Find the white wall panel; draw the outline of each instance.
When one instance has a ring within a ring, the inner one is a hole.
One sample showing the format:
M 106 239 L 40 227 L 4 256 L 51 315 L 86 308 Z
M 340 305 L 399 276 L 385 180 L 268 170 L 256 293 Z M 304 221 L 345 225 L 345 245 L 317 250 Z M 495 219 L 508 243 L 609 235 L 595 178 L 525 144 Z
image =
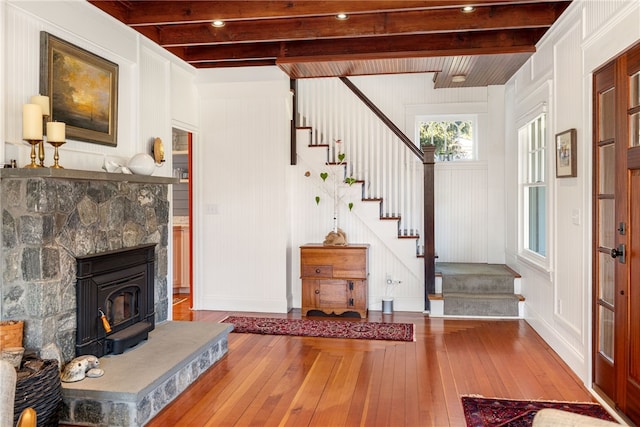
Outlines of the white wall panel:
M 585 165 L 578 163 L 579 178 L 555 179 L 555 218 L 553 222 L 555 229 L 556 263 L 554 287 L 555 291 L 555 315 L 573 334 L 579 349 L 585 346 L 586 339 L 585 335 L 588 303 L 589 283 L 582 274 L 585 266 L 584 252 L 578 249 L 583 247 L 583 235 L 581 226 L 573 216 L 577 215 L 582 216 L 582 200 L 585 181 Z M 556 133 L 575 128 L 580 136 L 577 151 L 590 150 L 590 140 L 584 133 L 581 125 L 582 111 L 574 105 L 581 105 L 585 98 L 581 91 L 582 86 L 581 71 L 574 65 L 582 63 L 581 44 L 581 34 L 579 25 L 575 25 L 558 39 L 554 51 L 554 76 L 555 108 L 553 108 Z M 565 256 L 573 251 L 573 256 Z
M 640 39 L 640 1 L 632 0 L 592 1 L 584 0 L 575 5 L 581 6 L 584 18 L 583 23 L 583 39 L 582 46 L 584 57 L 584 69 L 593 71 L 613 58 L 635 43 Z
M 546 42 L 539 43 L 536 47 L 536 55 L 533 55 L 530 60 L 531 68 L 531 79 L 534 81 L 542 81 L 546 76 L 552 72 L 553 66 L 553 43 L 545 41 Z
M 519 228 L 520 221 L 519 216 L 520 197 L 519 192 L 520 179 L 518 155 L 519 150 L 518 146 L 517 133 L 518 129 L 517 122 L 517 114 L 515 110 L 516 88 L 519 76 L 517 74 L 505 87 L 504 95 L 505 99 L 504 105 L 505 117 L 504 181 L 505 181 L 504 195 L 505 235 L 505 263 L 514 267 L 517 263 Z M 519 73 L 524 73 L 522 68 Z
M 588 0 L 588 4 L 585 5 L 584 10 L 584 18 L 583 25 L 585 35 L 590 35 L 595 33 L 604 26 L 608 25 L 618 12 L 622 9 L 629 6 L 635 0 L 608 0 L 604 1 L 592 0 Z
M 194 308 L 276 312 L 287 312 L 287 289 L 289 209 L 288 203 L 287 166 L 289 158 L 289 133 L 286 103 L 289 96 L 289 81 L 282 73 L 279 78 L 271 79 L 269 70 L 255 74 L 257 79 L 265 75 L 266 81 L 233 83 L 223 82 L 228 77 L 225 73 L 203 72 L 199 74 L 201 101 L 201 140 L 192 153 L 196 169 L 200 171 L 196 178 L 200 184 L 194 195 L 200 202 L 199 210 L 194 212 L 194 229 L 199 230 L 194 237 L 195 250 L 194 257 Z
M 439 262 L 463 262 L 484 263 L 488 262 L 487 253 L 488 236 L 487 231 L 488 214 L 487 171 L 486 163 L 480 162 L 461 162 L 457 163 L 436 163 L 435 178 L 435 203 L 436 207 L 435 222 L 435 247 Z
M 171 100 L 170 104 L 172 121 L 181 123 L 192 129 L 197 128 L 198 124 L 198 99 L 197 88 L 195 84 L 195 77 L 196 73 L 195 69 L 188 68 L 171 63 Z
M 133 145 L 138 152 L 152 153 L 154 138 L 159 137 L 165 142 L 167 147 L 171 147 L 171 140 L 172 136 L 170 111 L 171 101 L 170 95 L 171 83 L 170 77 L 171 67 L 169 61 L 143 45 L 140 50 L 140 74 L 145 77 L 140 81 L 140 96 L 142 107 L 140 111 L 140 123 L 139 138 Z M 169 161 L 158 166 L 154 172 L 155 176 L 172 176 L 171 162 Z
M 31 0 L 27 1 L 21 0 L 7 0 L 8 4 L 26 14 L 30 14 L 55 28 L 58 33 L 66 32 L 77 40 L 81 40 L 93 45 L 93 48 L 83 46 L 91 51 L 114 52 L 125 61 L 136 62 L 138 54 L 137 33 L 122 23 L 83 0 Z
M 433 73 L 419 73 L 417 74 L 370 76 L 355 76 L 350 78 L 374 103 L 380 109 L 410 138 L 414 139 L 414 130 L 411 124 L 407 125 L 407 109 L 415 109 L 415 106 L 424 105 L 453 104 L 463 104 L 486 102 L 487 96 L 487 89 L 483 87 L 471 88 L 433 89 Z

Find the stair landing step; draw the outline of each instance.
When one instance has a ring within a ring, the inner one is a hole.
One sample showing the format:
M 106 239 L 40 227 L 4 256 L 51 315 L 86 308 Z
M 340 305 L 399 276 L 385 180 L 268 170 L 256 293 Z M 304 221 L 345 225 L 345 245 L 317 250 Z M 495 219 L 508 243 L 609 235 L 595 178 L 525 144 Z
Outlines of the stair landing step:
M 438 262 L 435 264 L 436 272 L 442 274 L 443 276 L 448 275 L 458 276 L 459 275 L 485 275 L 508 276 L 518 278 L 522 277 L 516 272 L 509 267 L 503 264 L 471 263 L 460 263 Z
M 519 299 L 517 295 L 513 294 L 481 294 L 459 293 L 444 293 L 444 315 L 484 316 L 494 316 L 515 317 L 519 317 Z

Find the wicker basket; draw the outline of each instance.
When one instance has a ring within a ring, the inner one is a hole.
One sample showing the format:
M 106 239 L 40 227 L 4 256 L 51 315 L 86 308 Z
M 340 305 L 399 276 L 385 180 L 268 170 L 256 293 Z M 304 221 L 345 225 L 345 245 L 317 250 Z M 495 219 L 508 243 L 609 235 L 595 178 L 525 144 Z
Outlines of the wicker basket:
M 22 378 L 19 377 L 16 384 L 14 407 L 14 425 L 16 424 L 20 415 L 25 408 L 32 407 L 37 413 L 37 427 L 57 427 L 59 421 L 62 402 L 62 389 L 57 360 L 41 360 L 41 369 L 34 371 L 27 376 Z M 24 366 L 28 365 L 29 362 L 25 360 Z
M 24 322 L 22 321 L 11 320 L 7 321 L 0 321 L 0 350 L 9 347 L 22 347 L 23 337 L 23 330 Z

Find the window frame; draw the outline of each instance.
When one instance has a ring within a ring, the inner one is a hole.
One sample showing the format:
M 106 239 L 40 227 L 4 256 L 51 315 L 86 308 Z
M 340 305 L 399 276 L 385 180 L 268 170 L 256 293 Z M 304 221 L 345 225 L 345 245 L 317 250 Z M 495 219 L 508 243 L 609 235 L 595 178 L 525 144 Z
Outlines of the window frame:
M 552 247 L 551 236 L 551 217 L 552 185 L 550 171 L 552 170 L 551 155 L 554 151 L 550 141 L 550 127 L 549 114 L 544 104 L 530 114 L 528 118 L 518 123 L 517 134 L 519 165 L 519 200 L 520 198 L 518 257 L 519 259 L 544 272 L 550 272 L 551 264 L 551 251 Z M 534 250 L 529 248 L 529 233 L 531 228 L 529 218 L 529 188 L 545 188 L 544 195 L 544 255 Z M 540 136 L 544 137 L 544 154 L 537 160 L 543 160 L 542 171 L 535 175 L 542 180 L 530 179 L 530 162 L 532 150 L 530 149 L 531 137 L 531 125 L 538 121 L 543 116 L 544 129 Z
M 436 160 L 437 163 L 472 162 L 479 161 L 478 144 L 478 113 L 463 113 L 459 114 L 453 113 L 448 114 L 423 114 L 415 116 L 415 140 L 418 146 L 420 145 L 420 123 L 429 122 L 431 121 L 438 122 L 471 121 L 472 143 L 472 157 L 464 159 L 457 159 L 446 161 Z

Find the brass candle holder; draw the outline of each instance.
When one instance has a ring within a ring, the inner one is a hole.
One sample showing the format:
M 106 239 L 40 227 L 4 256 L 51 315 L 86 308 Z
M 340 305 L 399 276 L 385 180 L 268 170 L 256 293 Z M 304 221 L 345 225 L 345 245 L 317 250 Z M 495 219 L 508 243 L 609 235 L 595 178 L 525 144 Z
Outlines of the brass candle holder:
M 41 167 L 45 167 L 44 163 L 45 157 L 44 143 L 43 141 L 39 141 L 38 146 L 38 157 L 40 164 Z
M 24 168 L 38 168 L 42 167 L 42 166 L 36 163 L 37 154 L 36 153 L 36 146 L 41 143 L 42 143 L 42 140 L 41 140 L 27 139 L 29 140 L 25 140 L 31 145 L 31 155 L 30 153 L 31 163 L 29 164 L 24 166 Z
M 46 141 L 54 147 L 54 154 L 53 158 L 54 160 L 54 164 L 50 167 L 52 168 L 56 168 L 63 169 L 63 166 L 59 165 L 59 156 L 58 149 L 61 145 L 65 144 L 66 141 Z
M 40 141 L 38 145 L 38 156 L 40 163 L 40 167 L 45 167 L 44 160 L 45 162 L 45 156 L 44 141 Z M 43 113 L 43 135 L 46 135 L 47 127 L 46 125 L 48 121 L 48 114 Z M 43 110 L 44 112 L 44 108 L 43 106 Z M 48 104 L 47 107 L 48 109 Z

